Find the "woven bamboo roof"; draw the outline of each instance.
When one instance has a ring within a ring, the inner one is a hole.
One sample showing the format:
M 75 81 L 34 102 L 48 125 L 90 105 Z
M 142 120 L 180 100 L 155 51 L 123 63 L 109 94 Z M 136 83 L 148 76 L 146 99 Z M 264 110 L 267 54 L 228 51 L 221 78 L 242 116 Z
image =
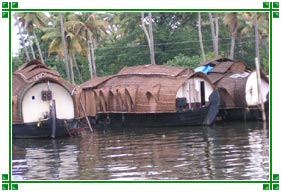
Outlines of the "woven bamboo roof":
M 43 64 L 38 60 L 33 60 L 26 64 L 25 64 L 18 69 L 14 74 L 20 75 L 24 81 L 29 82 L 35 81 L 36 80 L 31 78 L 35 78 L 38 74 L 42 73 L 40 74 L 44 75 L 50 75 L 55 77 L 59 77 L 60 76 L 58 72 L 50 69 L 44 64 Z
M 249 76 L 247 74 L 254 72 L 242 61 L 234 61 L 229 59 L 221 58 L 215 58 L 205 63 L 210 63 L 214 62 L 216 64 L 212 67 L 214 68 L 208 72 L 208 77 L 215 86 L 217 88 L 223 88 L 230 96 L 226 98 L 224 99 L 226 99 L 225 103 L 234 103 L 236 108 L 237 107 L 245 107 L 247 104 L 245 96 L 245 91 L 246 83 L 248 79 Z M 268 79 L 262 71 L 261 73 L 261 77 L 268 83 Z M 231 99 L 232 101 L 228 100 Z M 234 77 L 237 76 L 237 78 Z
M 70 92 L 74 89 L 74 85 L 73 85 L 67 81 L 60 77 L 59 73 L 56 71 L 49 69 L 46 65 L 42 63 L 38 60 L 33 60 L 28 63 L 23 65 L 16 71 L 14 73 L 12 77 L 12 81 L 13 109 L 13 122 L 22 122 L 21 115 L 20 113 L 19 115 L 19 108 L 21 108 L 20 104 L 25 92 L 31 87 L 37 83 L 43 82 L 46 81 L 54 82 L 62 85 L 63 86 Z
M 190 78 L 195 77 L 199 77 L 204 79 L 211 84 L 211 83 L 205 74 L 198 72 L 194 73 L 191 68 L 156 65 L 139 65 L 141 66 L 125 67 L 116 75 L 99 78 L 94 78 L 80 85 L 87 98 L 96 98 L 90 100 L 86 99 L 85 104 L 88 111 L 94 111 L 97 109 L 91 109 L 91 106 L 95 107 L 100 106 L 95 113 L 104 112 L 122 112 L 122 111 L 139 113 L 170 112 L 176 112 L 175 100 L 177 92 L 182 85 Z M 94 101 L 97 104 L 93 104 Z
M 152 74 L 157 75 L 166 75 L 175 77 L 184 73 L 190 74 L 189 73 L 194 70 L 193 69 L 185 67 L 178 67 L 172 66 L 158 65 L 149 64 L 145 65 L 141 65 L 128 67 L 124 67 L 118 74 L 119 75 L 131 74 L 132 75 L 140 74 L 144 75 L 148 75 Z
M 72 84 L 60 77 L 59 73 L 57 71 L 49 69 L 46 65 L 42 63 L 38 60 L 33 60 L 28 63 L 21 66 L 18 70 L 14 72 L 12 81 L 13 95 L 20 95 L 25 88 L 31 84 L 32 84 L 46 80 L 49 80 L 64 85 L 67 89 L 71 90 L 75 87 Z
M 82 87 L 84 89 L 92 88 L 96 87 L 102 83 L 114 77 L 114 75 L 110 75 L 110 76 L 99 77 L 95 77 L 81 84 L 80 87 Z
M 215 66 L 214 67 L 210 72 L 211 73 L 224 73 L 228 71 L 226 70 L 230 70 L 229 69 L 233 64 L 235 62 L 231 61 L 228 61 L 226 62 L 222 62 L 218 64 Z
M 230 59 L 219 56 L 215 56 L 217 57 L 214 57 L 210 59 L 199 64 L 198 66 L 201 66 L 206 65 L 211 63 L 215 64 L 227 61 L 233 61 Z
M 248 76 L 243 78 L 239 77 L 240 78 L 232 78 L 233 73 L 229 73 L 227 74 L 226 74 L 215 84 L 217 88 L 222 88 L 226 89 L 228 93 L 232 96 L 233 102 L 234 102 L 236 107 L 243 107 L 247 105 L 246 99 L 245 96 L 246 83 L 248 79 Z

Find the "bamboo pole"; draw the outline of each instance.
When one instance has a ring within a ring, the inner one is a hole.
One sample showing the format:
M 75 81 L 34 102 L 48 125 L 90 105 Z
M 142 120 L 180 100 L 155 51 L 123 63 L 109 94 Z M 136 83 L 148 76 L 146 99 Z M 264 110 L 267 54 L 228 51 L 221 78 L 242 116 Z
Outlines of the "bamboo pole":
M 265 113 L 264 106 L 263 98 L 261 90 L 261 84 L 260 69 L 259 61 L 257 57 L 255 59 L 256 68 L 257 80 L 258 96 L 258 101 L 261 106 L 262 117 L 263 121 L 266 121 L 266 117 Z
M 93 132 L 93 130 L 89 120 L 85 109 L 80 99 L 80 104 L 83 112 L 86 118 L 86 120 L 89 126 L 91 132 Z
M 68 121 L 64 120 L 64 124 L 67 131 L 70 137 L 72 137 L 72 135 L 67 124 L 67 122 Z
M 56 109 L 55 100 L 52 100 L 51 103 L 51 108 L 50 112 L 51 111 L 52 127 L 51 137 L 54 138 L 56 137 L 56 128 L 57 130 L 56 123 Z
M 189 90 L 189 102 L 188 100 L 189 104 L 189 109 L 193 108 L 191 106 L 191 89 L 190 82 L 188 82 Z

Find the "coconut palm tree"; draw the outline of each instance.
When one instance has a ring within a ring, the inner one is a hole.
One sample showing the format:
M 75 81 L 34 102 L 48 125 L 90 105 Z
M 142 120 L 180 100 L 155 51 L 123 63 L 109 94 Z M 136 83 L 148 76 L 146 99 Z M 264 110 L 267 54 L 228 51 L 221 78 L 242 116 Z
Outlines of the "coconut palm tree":
M 77 35 L 70 31 L 66 31 L 64 25 L 61 23 L 62 15 L 53 14 L 52 17 L 52 21 L 53 21 L 52 25 L 44 29 L 45 34 L 42 37 L 43 41 L 48 39 L 52 40 L 49 46 L 49 55 L 54 52 L 56 52 L 60 58 L 64 58 L 66 67 L 66 71 L 68 80 L 75 84 L 75 80 L 74 75 L 73 68 L 75 65 L 78 72 L 80 75 L 80 72 L 75 59 L 75 54 L 80 53 L 85 54 L 84 48 L 84 44 L 81 39 Z M 82 81 L 82 77 L 79 75 L 79 81 Z
M 69 21 L 65 22 L 65 26 L 68 31 L 72 31 L 77 37 L 82 39 L 86 41 L 87 47 L 87 53 L 89 64 L 90 78 L 95 77 L 97 76 L 96 72 L 95 53 L 95 49 L 101 37 L 107 33 L 106 31 L 108 26 L 108 23 L 104 20 L 99 18 L 97 13 L 89 13 L 85 13 L 78 14 L 76 13 L 69 15 Z
M 223 19 L 224 24 L 229 27 L 231 36 L 231 44 L 229 58 L 232 59 L 234 58 L 235 44 L 237 34 L 238 22 L 238 16 L 237 18 L 238 13 L 234 12 L 229 12 L 228 14 L 227 12 Z
M 43 12 L 20 12 L 16 15 L 20 18 L 18 19 L 22 24 L 23 28 L 27 31 L 29 43 L 31 47 L 33 56 L 33 58 L 35 58 L 34 49 L 33 51 L 32 44 L 30 38 L 30 36 L 33 36 L 35 40 L 35 43 L 37 47 L 41 61 L 44 63 L 44 61 L 42 53 L 37 36 L 35 32 L 34 27 L 35 25 L 37 28 L 41 28 L 46 26 L 46 22 L 48 18 Z
M 198 12 L 198 32 L 199 40 L 201 51 L 202 57 L 204 62 L 205 60 L 206 62 L 206 58 L 204 48 L 202 36 L 201 21 L 201 14 L 202 13 Z
M 258 59 L 258 63 L 260 63 L 260 57 L 259 46 L 260 42 L 259 44 L 259 39 L 258 24 L 258 20 L 257 13 L 255 12 L 253 13 L 254 17 L 254 23 L 255 39 L 255 46 L 256 58 Z
M 269 21 L 268 17 L 268 13 L 259 12 L 259 13 L 253 12 L 255 13 L 249 12 L 247 12 L 242 15 L 245 22 L 243 27 L 241 30 L 241 34 L 248 34 L 251 32 L 254 34 L 255 38 L 255 48 L 256 56 L 260 63 L 260 57 L 259 53 L 260 45 L 260 41 L 263 40 L 265 41 L 265 44 L 268 44 L 269 38 L 269 27 L 268 23 Z
M 155 64 L 155 60 L 154 45 L 153 31 L 152 26 L 152 15 L 150 11 L 148 14 L 148 20 L 149 26 L 149 30 L 148 32 L 145 26 L 145 21 L 144 14 L 142 11 L 141 16 L 142 27 L 144 31 L 149 45 L 150 53 L 151 64 Z
M 59 13 L 60 29 L 60 35 L 62 46 L 64 53 L 64 60 L 66 68 L 67 79 L 70 81 L 71 77 L 70 71 L 69 62 L 67 51 L 67 47 L 65 37 L 64 23 L 63 18 L 63 13 Z
M 104 16 L 105 19 L 108 24 L 107 29 L 108 32 L 105 39 L 104 40 L 109 43 L 113 43 L 124 37 L 125 33 L 125 29 L 126 28 L 122 27 L 122 23 L 120 14 L 125 14 L 123 13 L 116 12 L 112 13 L 111 12 L 109 13 L 105 13 Z
M 213 18 L 213 14 L 211 12 L 207 13 L 209 14 L 210 25 L 212 38 L 213 42 L 213 47 L 215 56 L 218 56 L 219 52 L 218 54 L 219 51 L 218 50 L 218 38 L 219 28 L 218 19 L 217 17 Z
M 29 53 L 28 52 L 25 42 L 22 32 L 22 26 L 21 28 L 20 23 L 18 19 L 17 12 L 14 14 L 15 24 L 16 25 L 17 25 L 20 36 L 22 43 L 23 48 L 26 56 L 27 61 L 30 61 Z
M 268 16 L 269 18 L 268 13 L 260 12 L 258 12 L 257 15 L 258 28 L 258 32 L 260 36 L 260 37 L 264 38 L 268 38 L 269 31 L 269 27 L 268 23 L 269 21 Z M 255 16 L 254 18 L 255 13 L 249 12 L 243 12 L 245 13 L 241 13 L 241 17 L 242 17 L 244 22 L 241 26 L 241 33 L 243 34 L 247 34 L 254 30 L 253 29 L 255 25 Z

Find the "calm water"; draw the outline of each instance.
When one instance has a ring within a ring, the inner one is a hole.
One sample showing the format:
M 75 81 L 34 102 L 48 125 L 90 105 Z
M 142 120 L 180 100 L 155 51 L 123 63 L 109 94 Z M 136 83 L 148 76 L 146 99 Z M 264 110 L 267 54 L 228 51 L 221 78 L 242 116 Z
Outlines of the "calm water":
M 85 132 L 78 137 L 52 140 L 25 140 L 13 139 L 13 179 L 42 180 L 40 179 L 55 180 L 131 180 L 154 179 L 191 180 L 228 179 L 259 180 L 268 179 L 269 173 L 269 147 L 268 128 L 264 128 L 261 123 L 233 123 L 229 124 L 217 125 L 211 127 L 181 127 L 134 129 L 121 129 L 95 130 L 94 133 Z

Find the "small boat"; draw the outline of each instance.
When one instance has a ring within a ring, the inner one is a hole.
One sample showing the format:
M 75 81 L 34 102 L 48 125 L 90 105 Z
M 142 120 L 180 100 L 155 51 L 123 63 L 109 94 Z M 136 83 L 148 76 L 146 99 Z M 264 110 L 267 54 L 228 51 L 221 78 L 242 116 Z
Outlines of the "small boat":
M 176 126 L 209 125 L 213 123 L 219 110 L 219 96 L 218 91 L 214 89 L 213 85 L 205 74 L 201 72 L 195 72 L 190 68 L 148 64 L 139 66 L 125 67 L 117 74 L 109 76 L 93 78 L 79 86 L 81 89 L 81 95 L 80 100 L 85 109 L 86 113 L 94 127 L 104 126 L 111 127 L 143 127 Z
M 227 58 L 219 57 L 215 57 L 215 58 L 200 64 L 198 68 L 195 69 L 195 71 L 201 71 L 205 73 L 209 78 L 214 85 L 218 89 L 220 96 L 220 108 L 218 116 L 219 120 L 229 121 L 238 120 L 257 120 L 262 119 L 262 115 L 260 105 L 263 103 L 265 106 L 266 116 L 268 121 L 269 104 L 269 100 L 268 96 L 269 92 L 269 81 L 266 75 L 260 70 L 261 78 L 261 93 L 262 97 L 259 99 L 258 93 L 257 78 L 257 71 L 250 68 L 242 61 L 235 61 Z
M 75 111 L 76 107 L 75 100 L 73 95 L 74 87 L 72 84 L 60 77 L 58 72 L 50 69 L 38 60 L 33 60 L 28 63 L 21 66 L 18 70 L 14 72 L 12 82 L 12 134 L 13 138 L 54 138 L 64 136 L 68 136 L 70 133 L 70 129 L 74 128 L 78 125 L 75 119 Z

